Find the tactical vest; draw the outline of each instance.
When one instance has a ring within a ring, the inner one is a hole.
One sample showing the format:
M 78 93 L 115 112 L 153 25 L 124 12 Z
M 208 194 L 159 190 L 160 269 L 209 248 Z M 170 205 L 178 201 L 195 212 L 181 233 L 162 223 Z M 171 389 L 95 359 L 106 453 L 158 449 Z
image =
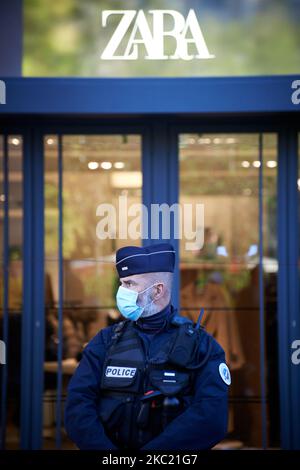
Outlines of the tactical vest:
M 195 370 L 203 366 L 210 356 L 210 342 L 204 358 L 197 357 L 202 328 L 196 329 L 191 321 L 179 316 L 174 315 L 169 329 L 158 334 L 162 336 L 162 344 L 158 351 L 151 357 L 147 356 L 143 342 L 131 321 L 125 320 L 115 326 L 111 342 L 105 358 L 102 374 L 99 410 L 99 415 L 108 436 L 115 445 L 120 448 L 140 448 L 163 431 L 166 426 L 192 403 Z

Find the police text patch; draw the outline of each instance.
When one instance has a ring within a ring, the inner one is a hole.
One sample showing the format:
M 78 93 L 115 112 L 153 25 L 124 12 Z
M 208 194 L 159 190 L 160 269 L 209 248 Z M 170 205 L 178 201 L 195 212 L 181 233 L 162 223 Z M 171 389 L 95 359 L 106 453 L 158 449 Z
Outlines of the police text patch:
M 230 385 L 231 383 L 231 377 L 230 372 L 228 367 L 225 363 L 221 363 L 219 366 L 219 372 L 222 379 L 227 385 Z
M 134 376 L 136 372 L 136 368 L 125 367 L 111 366 L 107 366 L 105 374 L 106 377 L 112 377 L 125 378 L 129 378 L 134 377 Z

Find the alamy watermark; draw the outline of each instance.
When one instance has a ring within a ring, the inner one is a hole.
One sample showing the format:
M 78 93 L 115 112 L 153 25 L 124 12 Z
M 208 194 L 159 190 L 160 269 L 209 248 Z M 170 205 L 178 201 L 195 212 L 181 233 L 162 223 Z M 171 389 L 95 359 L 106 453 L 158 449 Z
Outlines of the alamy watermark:
M 300 363 L 300 340 L 295 340 L 292 342 L 291 349 L 293 349 L 294 350 L 291 356 L 292 363 L 295 365 L 299 365 Z
M 294 80 L 292 83 L 291 88 L 294 90 L 291 96 L 291 100 L 294 105 L 299 105 L 300 103 L 300 80 Z
M 0 340 L 0 363 L 1 365 L 5 365 L 6 363 L 6 346 L 4 341 Z
M 149 209 L 144 204 L 138 203 L 128 204 L 128 198 L 125 196 L 119 196 L 117 206 L 109 203 L 103 203 L 99 204 L 96 210 L 96 214 L 100 219 L 96 227 L 96 235 L 100 240 L 109 239 L 128 239 L 137 240 L 142 238 L 156 240 L 160 239 L 167 240 L 171 238 L 185 240 L 185 250 L 199 250 L 203 247 L 204 241 L 204 204 L 194 204 L 188 203 L 180 204 L 176 203 L 169 205 L 165 203 L 159 204 L 151 204 Z
M 0 80 L 0 104 L 6 104 L 6 85 L 4 81 L 2 80 Z

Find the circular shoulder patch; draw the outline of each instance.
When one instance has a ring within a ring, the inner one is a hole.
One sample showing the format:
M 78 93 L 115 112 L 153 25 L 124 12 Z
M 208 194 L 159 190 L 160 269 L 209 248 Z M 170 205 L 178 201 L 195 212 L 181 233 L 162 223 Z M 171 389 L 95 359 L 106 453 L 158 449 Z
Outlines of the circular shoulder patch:
M 228 367 L 225 363 L 221 363 L 219 366 L 219 372 L 222 379 L 227 385 L 230 385 L 231 383 L 231 377 L 230 372 Z

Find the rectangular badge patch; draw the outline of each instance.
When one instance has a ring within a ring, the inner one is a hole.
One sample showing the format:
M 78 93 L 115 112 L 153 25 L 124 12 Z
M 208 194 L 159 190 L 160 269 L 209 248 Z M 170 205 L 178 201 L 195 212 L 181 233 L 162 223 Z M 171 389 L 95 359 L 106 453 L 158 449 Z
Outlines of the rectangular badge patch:
M 107 366 L 105 374 L 106 377 L 126 378 L 130 378 L 134 377 L 137 369 L 135 368 L 125 367 L 111 366 Z

